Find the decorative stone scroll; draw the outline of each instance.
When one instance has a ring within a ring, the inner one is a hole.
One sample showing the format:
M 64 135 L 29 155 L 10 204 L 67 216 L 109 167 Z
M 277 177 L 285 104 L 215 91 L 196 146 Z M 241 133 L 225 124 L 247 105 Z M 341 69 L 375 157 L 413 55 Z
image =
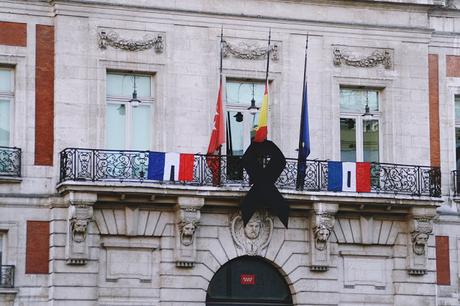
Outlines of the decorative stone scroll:
M 428 255 L 427 253 L 429 236 L 430 236 L 433 230 L 433 224 L 432 222 L 433 216 L 413 216 L 409 221 L 410 234 L 408 236 L 408 270 L 409 274 L 414 275 L 424 275 L 426 272 L 426 268 Z
M 234 217 L 231 222 L 231 232 L 234 242 L 241 253 L 240 255 L 252 255 L 250 256 L 262 255 L 262 251 L 267 247 L 271 240 L 273 229 L 273 218 L 265 211 L 256 211 L 252 216 L 248 223 L 244 226 L 242 217 L 240 214 Z
M 224 40 L 223 45 L 223 56 L 228 57 L 231 55 L 235 57 L 240 59 L 253 60 L 258 60 L 266 58 L 267 54 L 267 46 L 261 46 L 255 42 L 242 41 L 238 44 L 234 44 Z M 270 47 L 270 53 L 272 61 L 279 61 L 278 45 L 273 43 Z
M 310 237 L 311 245 L 311 262 L 310 271 L 327 271 L 330 264 L 330 250 L 329 239 L 333 230 L 335 222 L 335 216 L 334 216 L 338 209 L 338 204 L 322 203 L 314 203 L 314 212 L 311 217 L 311 233 Z
M 175 259 L 177 267 L 193 267 L 196 259 L 196 231 L 198 227 L 201 215 L 200 209 L 204 204 L 204 198 L 183 197 L 179 197 L 176 215 L 176 236 Z
M 107 46 L 128 51 L 140 51 L 147 50 L 153 48 L 156 53 L 163 53 L 164 49 L 164 38 L 162 34 L 157 34 L 155 37 L 151 34 L 147 34 L 140 40 L 121 38 L 119 34 L 114 31 L 101 31 L 98 33 L 99 41 L 99 47 L 106 50 Z
M 67 233 L 66 254 L 66 260 L 67 264 L 81 265 L 86 264 L 89 256 L 88 238 L 88 228 L 93 216 L 93 207 L 90 205 L 80 203 L 75 205 L 70 205 L 68 209 L 68 214 L 67 225 L 68 229 Z
M 375 67 L 381 63 L 385 69 L 392 69 L 392 59 L 390 51 L 385 49 L 380 49 L 373 51 L 369 56 L 359 57 L 336 47 L 333 50 L 333 62 L 335 66 L 339 66 L 342 64 L 355 67 L 361 67 L 368 68 Z

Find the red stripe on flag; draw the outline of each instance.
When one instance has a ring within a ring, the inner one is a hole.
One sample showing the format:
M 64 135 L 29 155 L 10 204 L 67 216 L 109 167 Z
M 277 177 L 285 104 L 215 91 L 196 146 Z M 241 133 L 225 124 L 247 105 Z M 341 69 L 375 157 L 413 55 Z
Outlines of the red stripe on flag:
M 357 162 L 356 165 L 356 191 L 359 192 L 370 192 L 371 188 L 370 183 L 370 163 L 368 162 Z
M 193 180 L 194 160 L 194 155 L 192 154 L 180 154 L 179 178 L 179 181 L 191 181 Z
M 262 142 L 266 140 L 267 138 L 267 126 L 262 126 L 264 127 L 261 127 L 257 130 L 254 138 L 254 142 Z

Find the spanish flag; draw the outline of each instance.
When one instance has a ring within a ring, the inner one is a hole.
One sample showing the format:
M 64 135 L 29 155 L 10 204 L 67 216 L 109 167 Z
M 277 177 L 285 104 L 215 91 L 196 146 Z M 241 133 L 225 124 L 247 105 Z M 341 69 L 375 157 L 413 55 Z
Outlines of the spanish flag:
M 268 81 L 266 81 L 265 86 L 265 92 L 262 100 L 262 104 L 261 109 L 259 113 L 258 122 L 257 126 L 255 128 L 255 135 L 253 141 L 256 142 L 262 142 L 266 140 L 267 140 L 267 130 L 268 108 Z

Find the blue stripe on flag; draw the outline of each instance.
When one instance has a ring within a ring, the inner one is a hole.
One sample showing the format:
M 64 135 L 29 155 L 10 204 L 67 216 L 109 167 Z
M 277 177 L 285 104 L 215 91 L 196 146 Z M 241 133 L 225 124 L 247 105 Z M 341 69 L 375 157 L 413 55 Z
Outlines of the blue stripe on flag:
M 165 157 L 165 153 L 159 152 L 149 152 L 148 176 L 148 179 L 153 180 L 163 180 L 164 173 Z
M 342 162 L 330 161 L 328 161 L 328 191 L 341 191 L 342 189 Z

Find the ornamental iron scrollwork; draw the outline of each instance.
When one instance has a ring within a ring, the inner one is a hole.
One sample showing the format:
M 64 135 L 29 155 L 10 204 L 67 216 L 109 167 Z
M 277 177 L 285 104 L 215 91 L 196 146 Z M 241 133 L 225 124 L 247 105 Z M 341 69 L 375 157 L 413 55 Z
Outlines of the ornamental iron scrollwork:
M 0 176 L 17 177 L 21 177 L 21 149 L 17 148 L 7 147 L 0 146 Z
M 228 57 L 231 55 L 235 57 L 240 59 L 251 60 L 256 60 L 265 59 L 267 55 L 268 51 L 267 46 L 260 46 L 255 42 L 249 42 L 243 41 L 237 44 L 233 44 L 227 41 L 223 41 L 223 56 Z M 279 59 L 278 44 L 270 45 L 270 50 L 271 60 L 278 61 Z
M 125 181 L 140 182 L 149 181 L 147 177 L 149 151 L 111 150 L 69 148 L 60 152 L 60 182 L 69 181 Z M 415 196 L 441 197 L 441 190 L 440 169 L 436 167 L 382 163 L 371 163 L 371 193 L 401 194 Z M 204 154 L 195 154 L 193 181 L 188 182 L 154 181 L 159 184 L 184 184 L 198 186 L 216 186 L 216 182 L 221 186 L 233 186 L 250 187 L 251 183 L 248 174 L 243 168 L 241 162 L 241 156 L 229 156 L 223 155 L 210 157 Z M 306 174 L 303 191 L 327 191 L 328 183 L 328 166 L 327 161 L 317 160 L 308 160 L 306 164 Z M 279 189 L 296 190 L 297 166 L 297 159 L 286 158 L 286 164 L 274 185 Z M 216 181 L 216 175 L 220 177 Z
M 365 57 L 359 58 L 355 56 L 346 54 L 344 51 L 338 48 L 334 48 L 333 53 L 333 61 L 334 65 L 339 66 L 343 63 L 344 64 L 350 66 L 357 67 L 361 67 L 368 68 L 375 67 L 381 63 L 385 69 L 392 69 L 392 59 L 391 54 L 389 50 L 377 50 L 373 51 L 370 55 Z
M 106 49 L 108 45 L 111 47 L 128 51 L 140 51 L 147 50 L 153 48 L 156 53 L 163 53 L 164 49 L 164 39 L 163 35 L 159 34 L 155 36 L 148 34 L 144 35 L 142 40 L 129 39 L 121 38 L 119 34 L 113 31 L 105 32 L 107 31 L 102 31 L 98 33 L 98 41 L 100 49 Z
M 13 288 L 14 286 L 14 282 L 15 266 L 11 265 L 1 265 L 0 268 L 0 288 Z

